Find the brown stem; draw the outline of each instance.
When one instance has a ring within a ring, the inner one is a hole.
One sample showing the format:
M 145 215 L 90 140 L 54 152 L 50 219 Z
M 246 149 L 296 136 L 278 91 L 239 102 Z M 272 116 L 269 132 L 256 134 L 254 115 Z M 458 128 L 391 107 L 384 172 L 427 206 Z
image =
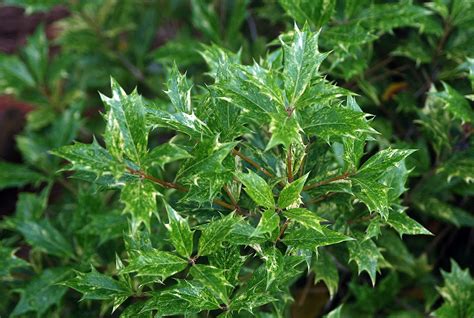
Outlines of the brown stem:
M 287 159 L 287 175 L 288 181 L 289 183 L 293 182 L 294 176 L 293 177 L 292 160 L 292 154 L 291 145 L 288 150 Z
M 344 174 L 325 180 L 308 185 L 302 188 L 305 190 L 305 191 L 316 188 L 320 186 L 324 185 L 340 180 L 346 179 L 351 176 L 351 173 L 347 172 L 344 173 Z
M 307 204 L 314 204 L 322 201 L 336 194 L 335 192 L 332 192 L 327 194 L 316 198 L 308 201 Z
M 278 236 L 275 241 L 275 244 L 281 239 L 288 226 L 289 222 L 290 224 L 290 219 L 286 219 L 286 220 L 282 226 L 281 230 L 280 231 Z
M 271 178 L 277 178 L 275 175 L 263 167 L 261 166 L 256 162 L 242 153 L 235 149 L 233 149 L 231 153 L 235 156 L 241 157 L 240 158 L 248 163 L 256 169 L 258 170 L 256 171 L 260 171 L 263 173 L 267 176 Z M 281 181 L 280 180 L 279 185 L 283 187 L 286 185 L 285 182 Z
M 151 181 L 162 186 L 162 187 L 167 188 L 175 189 L 181 192 L 188 192 L 188 189 L 181 185 L 162 180 L 153 176 L 149 175 L 142 171 L 133 169 L 127 166 L 127 170 L 132 174 L 137 175 L 143 178 Z M 229 204 L 222 200 L 218 199 L 214 199 L 213 202 L 215 204 L 228 209 L 230 210 L 234 210 L 235 208 L 233 205 Z
M 245 214 L 243 210 L 242 210 L 238 204 L 238 203 L 230 190 L 227 185 L 224 185 L 224 190 L 227 194 L 235 210 L 241 214 Z

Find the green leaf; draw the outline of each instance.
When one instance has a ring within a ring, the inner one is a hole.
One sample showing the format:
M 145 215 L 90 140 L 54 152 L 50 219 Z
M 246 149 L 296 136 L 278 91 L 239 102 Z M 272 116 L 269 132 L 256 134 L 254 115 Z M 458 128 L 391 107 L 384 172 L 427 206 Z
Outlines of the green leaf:
M 121 191 L 120 201 L 125 204 L 124 212 L 131 214 L 132 220 L 132 230 L 136 231 L 143 222 L 148 229 L 150 228 L 150 219 L 152 214 L 156 212 L 157 209 L 156 204 L 156 199 L 157 193 L 153 185 L 150 181 L 143 179 L 138 179 L 126 183 Z
M 451 260 L 451 272 L 441 271 L 444 279 L 444 286 L 437 288 L 443 298 L 444 302 L 442 306 L 433 312 L 434 317 L 444 318 L 453 317 L 470 317 L 474 315 L 474 304 L 472 300 L 474 299 L 474 281 L 471 276 L 468 269 L 462 270 L 454 260 Z
M 280 222 L 280 218 L 277 213 L 273 210 L 272 209 L 268 209 L 263 212 L 259 222 L 252 236 L 259 236 L 263 234 L 269 234 L 271 235 L 278 227 Z
M 191 280 L 179 280 L 177 285 L 175 285 L 159 293 L 154 293 L 151 299 L 147 301 L 142 311 L 149 311 L 154 310 L 158 316 L 186 315 L 190 315 L 198 313 L 202 311 L 220 309 L 220 304 L 209 289 L 199 281 Z
M 91 267 L 91 272 L 87 273 L 76 272 L 76 276 L 73 278 L 63 282 L 64 285 L 74 289 L 83 294 L 81 300 L 112 300 L 115 308 L 116 308 L 128 298 L 133 295 L 133 290 L 125 282 L 116 280 L 110 277 L 100 273 L 93 267 Z
M 165 225 L 169 232 L 170 241 L 175 248 L 177 253 L 182 256 L 186 258 L 190 257 L 193 251 L 193 232 L 190 228 L 187 220 L 182 218 L 172 207 L 165 203 L 166 208 L 168 216 L 168 224 Z
M 171 68 L 167 83 L 167 89 L 166 93 L 170 99 L 172 104 L 177 112 L 181 112 L 190 114 L 192 113 L 191 96 L 191 90 L 192 86 L 187 82 L 185 75 L 181 75 L 175 63 L 172 68 Z
M 280 0 L 278 1 L 288 15 L 289 15 L 297 22 L 301 24 L 307 23 L 311 23 L 315 28 L 319 28 L 323 26 L 327 21 L 329 21 L 335 9 L 336 1 L 334 0 L 325 1 L 321 0 L 310 1 L 302 0 Z
M 179 112 L 171 113 L 161 109 L 155 105 L 147 105 L 146 112 L 147 110 L 147 122 L 153 127 L 163 127 L 183 133 L 195 139 L 201 139 L 202 137 L 210 135 L 210 131 L 206 124 L 193 113 L 189 114 L 184 112 Z
M 16 269 L 30 266 L 30 264 L 21 258 L 18 258 L 15 254 L 16 250 L 5 246 L 4 247 L 0 240 L 0 254 L 0 281 L 8 279 L 10 275 L 12 270 Z
M 227 304 L 229 303 L 228 287 L 232 287 L 225 277 L 224 270 L 213 266 L 197 264 L 191 267 L 190 273 L 194 279 L 200 281 L 204 287 L 210 291 L 219 299 L 224 303 Z
M 284 52 L 284 64 L 283 75 L 286 94 L 289 100 L 289 104 L 291 108 L 297 108 L 298 99 L 303 95 L 311 80 L 317 71 L 320 65 L 327 55 L 319 53 L 318 48 L 318 39 L 319 33 L 314 33 L 310 32 L 307 26 L 302 31 L 295 25 L 292 44 L 288 45 L 282 40 L 282 44 Z
M 64 169 L 69 170 L 89 172 L 95 175 L 97 178 L 103 176 L 111 175 L 117 177 L 122 175 L 125 169 L 123 164 L 115 160 L 107 150 L 101 147 L 95 139 L 91 144 L 76 143 L 73 145 L 64 146 L 51 151 L 50 152 L 55 155 L 63 158 L 69 161 L 71 164 Z
M 188 261 L 171 253 L 154 249 L 148 249 L 150 250 L 138 251 L 132 254 L 128 264 L 122 271 L 122 273 L 136 273 L 137 276 L 149 276 L 158 277 L 160 281 L 162 281 L 171 276 L 185 269 L 188 265 Z
M 373 285 L 375 285 L 376 274 L 379 269 L 379 262 L 384 261 L 383 257 L 375 243 L 372 240 L 368 239 L 363 241 L 352 241 L 347 244 L 349 251 L 350 257 L 349 255 L 350 261 L 355 261 L 358 267 L 358 272 L 359 276 L 365 270 L 369 275 Z
M 147 153 L 148 137 L 148 132 L 145 120 L 145 110 L 141 96 L 140 97 L 135 89 L 129 96 L 125 92 L 113 78 L 111 78 L 112 97 L 110 98 L 101 94 L 101 98 L 105 106 L 107 111 L 104 116 L 106 121 L 106 128 L 104 134 L 104 138 L 108 151 L 121 162 L 123 155 L 136 163 L 140 164 L 142 157 Z
M 315 274 L 314 284 L 316 284 L 320 281 L 323 281 L 327 287 L 329 291 L 330 297 L 333 298 L 338 290 L 339 280 L 339 276 L 337 268 L 335 263 L 330 254 L 323 250 L 318 253 L 317 258 L 314 258 L 312 263 L 311 268 Z
M 453 154 L 449 159 L 444 162 L 440 164 L 436 172 L 441 175 L 446 176 L 447 181 L 450 182 L 454 178 L 459 178 L 469 183 L 474 181 L 474 152 L 471 147 L 469 150 Z
M 411 218 L 405 213 L 404 208 L 401 207 L 397 210 L 390 211 L 387 223 L 392 227 L 402 236 L 403 234 L 414 235 L 434 235 L 416 221 Z
M 304 208 L 295 208 L 284 211 L 282 214 L 291 220 L 295 221 L 307 228 L 313 229 L 323 234 L 323 230 L 319 222 L 326 220 L 316 215 L 314 212 L 312 212 Z
M 437 198 L 433 197 L 424 197 L 423 199 L 419 199 L 414 202 L 416 208 L 422 211 L 422 212 L 435 218 L 452 224 L 458 227 L 464 226 L 469 227 L 474 227 L 474 216 L 466 211 L 453 205 L 444 202 Z
M 43 219 L 37 222 L 33 220 L 28 221 L 28 220 L 21 221 L 15 224 L 15 229 L 23 235 L 28 244 L 45 253 L 57 256 L 63 258 L 68 258 L 72 257 L 74 253 L 71 245 L 62 234 L 59 230 L 54 227 L 47 219 Z
M 442 100 L 444 107 L 453 117 L 453 118 L 461 120 L 463 122 L 474 122 L 474 112 L 471 107 L 467 99 L 463 96 L 457 91 L 446 83 L 442 82 L 444 91 L 440 92 L 432 92 L 431 94 Z
M 280 193 L 278 200 L 278 207 L 282 209 L 292 206 L 299 202 L 301 192 L 308 176 L 308 173 L 300 178 L 286 185 Z
M 373 180 L 372 178 L 363 176 L 365 177 L 352 177 L 351 179 L 353 183 L 353 192 L 356 198 L 365 204 L 368 208 L 370 212 L 376 212 L 380 214 L 384 219 L 387 219 L 389 211 L 388 192 L 388 188 L 384 185 Z
M 59 305 L 64 295 L 67 291 L 66 287 L 58 285 L 66 276 L 70 270 L 67 268 L 53 267 L 44 270 L 42 273 L 35 277 L 27 284 L 25 288 L 20 290 L 21 297 L 19 301 L 11 313 L 10 317 L 23 316 L 32 316 L 31 312 L 36 312 L 38 316 L 43 316 L 52 305 Z
M 229 283 L 233 285 L 237 285 L 238 281 L 238 277 L 242 266 L 246 258 L 246 257 L 240 255 L 240 248 L 235 245 L 226 245 L 222 248 L 213 253 L 208 256 L 210 265 L 217 267 L 224 270 L 224 277 Z
M 325 227 L 321 227 L 320 231 L 317 231 L 311 228 L 295 228 L 288 230 L 283 240 L 284 243 L 290 246 L 299 247 L 299 248 L 316 250 L 318 247 L 336 244 L 341 242 L 353 240 L 354 239 L 336 231 L 331 230 Z
M 192 158 L 192 156 L 185 150 L 179 146 L 173 143 L 169 142 L 158 146 L 154 148 L 148 153 L 146 155 L 143 160 L 143 166 L 147 168 L 158 166 L 163 170 L 165 165 L 169 163 L 184 159 Z
M 265 180 L 255 173 L 253 171 L 249 170 L 247 174 L 240 172 L 237 173 L 237 177 L 242 183 L 245 187 L 245 191 L 256 204 L 270 209 L 274 208 L 275 202 L 273 196 L 272 190 Z
M 0 190 L 7 188 L 14 187 L 20 187 L 24 186 L 28 184 L 37 184 L 44 180 L 44 176 L 39 173 L 34 171 L 23 165 L 0 161 Z
M 219 249 L 230 233 L 234 225 L 241 219 L 237 217 L 232 213 L 224 217 L 213 221 L 208 224 L 203 228 L 201 236 L 199 242 L 199 255 L 204 256 L 212 253 Z
M 282 144 L 287 149 L 289 149 L 290 145 L 294 143 L 301 143 L 301 139 L 300 132 L 301 129 L 297 121 L 294 116 L 288 116 L 287 113 L 278 113 L 276 114 L 271 114 L 270 131 L 272 135 L 267 145 L 265 150 L 267 151 L 276 146 Z
M 370 178 L 378 179 L 386 173 L 388 169 L 400 166 L 403 160 L 411 154 L 417 150 L 409 149 L 393 149 L 389 148 L 378 152 L 367 160 L 360 168 L 357 173 L 357 176 L 362 176 L 365 178 L 372 177 Z
M 343 136 L 347 137 L 356 138 L 360 132 L 372 133 L 376 132 L 369 126 L 369 124 L 364 113 L 339 106 L 335 107 L 312 107 L 306 110 L 302 117 L 302 128 L 309 136 L 316 136 L 326 140 L 343 137 Z

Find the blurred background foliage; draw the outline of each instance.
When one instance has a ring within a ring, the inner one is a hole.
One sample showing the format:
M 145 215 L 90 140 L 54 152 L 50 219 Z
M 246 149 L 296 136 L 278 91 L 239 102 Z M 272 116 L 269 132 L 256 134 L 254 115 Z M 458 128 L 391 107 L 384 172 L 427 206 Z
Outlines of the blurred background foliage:
M 114 251 L 123 249 L 122 236 L 126 222 L 118 206 L 109 206 L 111 193 L 96 193 L 83 184 L 72 184 L 64 173 L 55 173 L 61 167 L 59 158 L 51 156 L 48 151 L 76 140 L 88 142 L 102 131 L 100 91 L 109 96 L 109 79 L 112 75 L 128 92 L 135 87 L 147 98 L 167 103 L 163 90 L 173 63 L 193 81 L 195 90 L 208 82 L 206 62 L 220 57 L 202 54 L 204 47 L 217 45 L 238 54 L 246 64 L 271 53 L 279 34 L 293 31 L 294 22 L 320 31 L 320 48 L 330 53 L 321 68 L 329 80 L 357 94 L 357 99 L 364 111 L 376 115 L 373 124 L 380 134 L 370 142 L 366 152 L 390 146 L 419 149 L 402 169 L 412 170 L 407 183 L 409 190 L 403 200 L 410 215 L 434 233 L 435 237 L 409 237 L 385 236 L 380 239 L 386 256 L 394 268 L 386 269 L 375 288 L 351 271 L 339 268 L 339 282 L 319 264 L 315 264 L 315 273 L 296 283 L 293 292 L 295 300 L 292 310 L 293 317 L 314 317 L 323 315 L 343 303 L 342 315 L 349 317 L 422 317 L 435 310 L 438 317 L 473 317 L 474 283 L 465 268 L 473 269 L 474 222 L 473 207 L 474 182 L 473 115 L 472 105 L 474 82 L 474 2 L 470 0 L 398 1 L 354 0 L 273 0 L 169 1 L 151 0 L 121 1 L 117 0 L 65 1 L 5 0 L 0 8 L 0 92 L 0 156 L 1 221 L 0 247 L 0 315 L 59 317 L 109 316 L 107 305 L 87 302 L 78 303 L 79 295 L 58 284 L 71 268 L 83 269 L 91 263 L 105 271 L 114 269 Z M 157 144 L 173 136 L 170 132 L 162 131 L 150 141 Z M 338 293 L 330 299 L 327 286 L 339 284 Z M 71 250 L 80 246 L 80 254 Z

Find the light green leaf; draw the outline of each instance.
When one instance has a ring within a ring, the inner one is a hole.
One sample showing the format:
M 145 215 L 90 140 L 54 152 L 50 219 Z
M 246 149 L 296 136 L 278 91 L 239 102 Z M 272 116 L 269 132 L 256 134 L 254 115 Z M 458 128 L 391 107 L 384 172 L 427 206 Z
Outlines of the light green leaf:
M 278 145 L 282 144 L 285 148 L 285 149 L 289 149 L 290 145 L 294 143 L 301 143 L 300 128 L 298 123 L 294 116 L 289 116 L 285 113 L 271 114 L 271 119 L 269 131 L 272 133 L 270 140 L 267 145 L 265 150 L 267 151 L 272 148 Z
M 153 185 L 150 181 L 143 179 L 137 179 L 126 183 L 121 192 L 120 201 L 125 204 L 124 212 L 132 215 L 132 231 L 136 231 L 143 222 L 148 229 L 150 228 L 150 218 L 152 214 L 156 212 L 156 197 L 157 193 Z
M 247 174 L 239 172 L 237 173 L 237 177 L 242 183 L 245 187 L 245 191 L 256 204 L 270 209 L 274 208 L 275 204 L 272 191 L 269 185 L 265 181 L 265 180 L 255 173 L 253 171 L 249 170 Z
M 339 276 L 337 268 L 333 259 L 332 259 L 330 254 L 323 250 L 318 253 L 317 257 L 313 259 L 311 266 L 312 271 L 315 273 L 315 277 L 314 284 L 320 281 L 323 281 L 327 287 L 331 298 L 334 297 L 338 289 L 339 281 Z
M 23 165 L 0 161 L 0 190 L 5 188 L 16 187 L 21 187 L 28 184 L 37 184 L 45 179 L 40 173 L 34 171 Z
M 310 32 L 307 26 L 302 31 L 295 25 L 292 43 L 288 45 L 281 39 L 284 52 L 284 66 L 283 75 L 286 94 L 289 100 L 289 107 L 293 108 L 297 108 L 297 104 L 298 100 L 305 91 L 311 80 L 317 71 L 322 61 L 326 58 L 327 54 L 318 53 L 318 39 L 319 33 L 314 33 Z
M 133 290 L 125 282 L 116 280 L 111 277 L 107 276 L 96 271 L 96 269 L 92 267 L 91 272 L 87 273 L 76 272 L 76 277 L 63 282 L 64 285 L 74 289 L 83 294 L 81 300 L 112 300 L 115 308 L 117 307 L 129 297 L 133 295 Z
M 453 88 L 444 82 L 442 82 L 444 91 L 440 92 L 432 92 L 431 94 L 441 99 L 444 103 L 444 107 L 455 119 L 459 119 L 463 122 L 474 122 L 474 112 L 467 99 L 463 96 L 457 91 Z
M 441 175 L 445 176 L 449 183 L 453 178 L 459 178 L 469 183 L 474 181 L 474 151 L 472 147 L 468 151 L 458 152 L 450 156 L 450 158 L 444 162 L 440 164 L 436 172 Z
M 147 110 L 147 120 L 150 125 L 154 127 L 163 127 L 183 133 L 195 139 L 201 139 L 202 137 L 210 135 L 210 131 L 206 124 L 193 113 L 190 114 L 182 112 L 171 113 L 160 108 L 154 105 L 147 105 L 146 112 Z
M 229 302 L 228 287 L 232 287 L 225 277 L 224 270 L 213 266 L 197 264 L 192 266 L 190 272 L 194 279 L 200 281 L 204 287 L 211 291 L 216 297 L 216 298 L 220 299 L 223 303 L 228 304 Z
M 140 97 L 135 89 L 129 96 L 125 92 L 113 78 L 111 78 L 112 97 L 110 98 L 101 94 L 101 98 L 105 106 L 107 111 L 104 116 L 106 121 L 106 126 L 104 134 L 104 138 L 108 151 L 121 162 L 124 155 L 135 163 L 140 164 L 142 157 L 147 153 L 148 137 L 148 132 L 145 120 L 145 110 L 141 96 Z
M 154 310 L 158 316 L 189 315 L 198 313 L 202 311 L 219 309 L 220 305 L 219 301 L 214 296 L 210 290 L 199 281 L 191 280 L 179 280 L 177 285 L 175 285 L 159 293 L 154 293 L 151 299 L 146 302 L 143 311 L 149 311 Z
M 187 220 L 182 218 L 172 207 L 165 203 L 166 208 L 168 216 L 168 222 L 169 222 L 166 226 L 169 232 L 170 240 L 172 244 L 175 248 L 177 253 L 182 256 L 186 258 L 190 257 L 193 251 L 193 232 L 190 228 Z
M 279 225 L 280 221 L 280 217 L 278 215 L 274 210 L 270 209 L 268 209 L 263 212 L 259 222 L 252 236 L 259 236 L 263 234 L 269 234 L 271 235 Z
M 321 231 L 317 231 L 311 228 L 297 228 L 289 229 L 283 240 L 284 243 L 290 246 L 299 247 L 299 248 L 316 250 L 318 247 L 323 246 L 331 245 L 347 241 L 353 240 L 354 239 L 336 231 L 331 230 L 325 227 L 321 227 Z
M 231 231 L 234 225 L 239 222 L 240 218 L 236 217 L 232 213 L 224 217 L 213 221 L 206 225 L 203 230 L 199 242 L 199 255 L 204 256 L 212 253 L 219 249 Z
M 373 285 L 375 285 L 376 274 L 379 269 L 379 262 L 384 261 L 383 257 L 375 243 L 370 239 L 360 241 L 360 240 L 348 242 L 347 246 L 348 246 L 350 256 L 350 261 L 355 261 L 358 267 L 358 272 L 359 276 L 365 270 L 369 275 Z
M 293 208 L 283 212 L 283 215 L 290 219 L 295 221 L 307 228 L 313 229 L 323 234 L 323 230 L 320 224 L 320 222 L 325 220 L 309 210 L 304 208 Z
M 210 265 L 217 267 L 224 270 L 224 277 L 230 284 L 235 285 L 238 283 L 238 278 L 241 268 L 245 261 L 246 257 L 240 255 L 240 248 L 235 245 L 227 245 L 213 253 L 208 256 Z
M 462 270 L 454 260 L 451 260 L 451 272 L 441 271 L 444 279 L 444 286 L 437 288 L 445 303 L 433 313 L 434 317 L 444 318 L 459 317 L 470 317 L 474 315 L 474 304 L 472 300 L 474 299 L 474 281 L 472 278 L 468 268 Z
M 143 251 L 136 251 L 129 260 L 129 264 L 122 270 L 122 273 L 136 273 L 137 276 L 150 276 L 157 277 L 162 281 L 171 276 L 185 269 L 188 265 L 188 261 L 171 253 L 154 249 L 150 249 Z
M 53 154 L 68 160 L 71 164 L 64 169 L 68 170 L 81 171 L 93 173 L 97 178 L 106 175 L 111 175 L 117 177 L 121 176 L 125 170 L 125 166 L 121 163 L 115 160 L 107 150 L 101 147 L 95 139 L 91 144 L 76 143 L 72 145 L 64 146 L 54 150 L 50 151 Z
M 335 8 L 336 2 L 335 0 L 316 0 L 312 1 L 302 0 L 280 0 L 278 1 L 288 15 L 289 15 L 297 22 L 301 24 L 307 23 L 311 23 L 315 28 L 319 28 L 323 26 L 331 17 L 333 13 Z
M 187 82 L 185 75 L 181 75 L 175 63 L 172 68 L 171 68 L 167 83 L 167 89 L 166 93 L 170 99 L 177 112 L 181 112 L 190 114 L 192 113 L 191 96 L 191 90 L 192 86 Z
M 16 306 L 11 313 L 10 317 L 25 316 L 31 317 L 32 312 L 36 312 L 38 316 L 43 316 L 51 306 L 60 304 L 62 298 L 67 291 L 66 287 L 57 285 L 66 277 L 69 271 L 68 268 L 55 267 L 46 269 L 40 274 L 36 276 L 27 284 L 25 288 L 20 291 L 21 294 L 20 299 Z
M 387 219 L 389 211 L 388 192 L 388 188 L 384 185 L 375 181 L 369 177 L 352 177 L 351 179 L 353 183 L 353 192 L 356 198 L 363 202 L 368 208 L 370 212 L 376 212 L 380 214 L 384 219 Z
M 192 157 L 188 152 L 179 146 L 171 142 L 169 142 L 158 146 L 154 148 L 148 153 L 146 155 L 143 160 L 143 166 L 147 168 L 158 166 L 163 170 L 165 165 L 172 162 L 184 159 L 187 159 Z
M 302 116 L 302 128 L 309 136 L 316 136 L 326 140 L 334 138 L 347 137 L 356 138 L 360 132 L 375 133 L 375 131 L 369 125 L 369 123 L 366 118 L 367 115 L 362 112 L 356 111 L 339 106 L 335 107 L 313 107 L 305 109 L 305 111 Z
M 357 172 L 357 176 L 362 176 L 367 179 L 369 176 L 374 179 L 378 179 L 386 173 L 388 169 L 399 166 L 405 158 L 417 150 L 409 149 L 393 149 L 389 148 L 378 152 L 367 160 L 361 167 Z
M 286 185 L 280 193 L 278 200 L 278 207 L 282 209 L 292 206 L 299 202 L 301 192 L 308 176 L 308 173 L 298 179 Z
M 402 237 L 403 234 L 414 235 L 434 235 L 415 220 L 411 218 L 405 213 L 404 208 L 400 207 L 399 209 L 390 211 L 389 218 L 388 216 L 387 222 L 390 226 L 394 228 Z

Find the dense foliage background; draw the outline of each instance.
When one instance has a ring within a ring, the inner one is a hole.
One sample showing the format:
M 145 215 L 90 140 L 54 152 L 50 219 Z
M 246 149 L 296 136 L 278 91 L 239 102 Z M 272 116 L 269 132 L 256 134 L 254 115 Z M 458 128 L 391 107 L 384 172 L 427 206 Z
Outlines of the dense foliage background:
M 349 0 L 95 1 L 7 1 L 0 8 L 0 89 L 0 201 L 0 316 L 27 317 L 132 317 L 179 313 L 200 316 L 318 317 L 329 313 L 330 317 L 474 317 L 474 281 L 469 273 L 474 263 L 474 184 L 473 113 L 474 65 L 474 2 L 470 0 L 402 1 Z

